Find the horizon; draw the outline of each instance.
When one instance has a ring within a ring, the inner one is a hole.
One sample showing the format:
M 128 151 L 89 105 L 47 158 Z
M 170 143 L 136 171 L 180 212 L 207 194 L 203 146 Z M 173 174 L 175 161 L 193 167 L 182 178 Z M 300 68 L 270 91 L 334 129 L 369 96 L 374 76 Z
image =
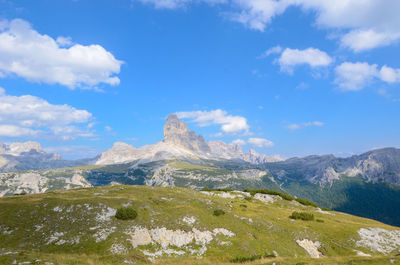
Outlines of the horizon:
M 110 149 L 114 142 L 124 142 L 137 147 L 153 144 L 162 140 L 164 121 L 169 113 L 175 113 L 188 124 L 189 128 L 209 141 L 219 140 L 241 144 L 244 152 L 251 148 L 264 155 L 280 155 L 285 158 L 327 154 L 345 157 L 387 147 L 400 148 L 400 125 L 398 118 L 400 111 L 400 67 L 399 58 L 400 22 L 395 11 L 400 4 L 394 1 L 382 2 L 371 0 L 361 8 L 355 0 L 334 11 L 334 6 L 303 1 L 287 2 L 267 0 L 265 5 L 257 5 L 255 1 L 217 0 L 206 1 L 174 0 L 125 0 L 118 3 L 64 0 L 55 2 L 0 1 L 0 142 L 33 141 L 41 143 L 43 149 L 60 154 L 65 158 L 87 158 Z

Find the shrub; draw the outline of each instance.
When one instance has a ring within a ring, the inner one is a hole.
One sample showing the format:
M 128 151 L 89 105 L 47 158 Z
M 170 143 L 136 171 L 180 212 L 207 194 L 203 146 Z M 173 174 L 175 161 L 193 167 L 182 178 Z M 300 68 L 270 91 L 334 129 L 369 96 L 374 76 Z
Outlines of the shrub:
M 220 209 L 216 209 L 215 211 L 214 209 L 213 215 L 216 216 L 224 215 L 226 213 L 224 211 Z
M 203 191 L 218 191 L 229 192 L 233 191 L 233 189 L 227 188 L 219 188 L 213 189 L 206 187 L 201 190 Z
M 243 204 L 240 204 L 240 207 L 247 208 L 247 205 Z
M 319 206 L 315 203 L 309 200 L 305 199 L 297 198 L 298 199 L 294 199 L 298 202 L 303 205 L 308 206 L 318 207 Z
M 293 212 L 291 216 L 289 216 L 289 218 L 294 219 L 298 219 L 306 221 L 314 220 L 314 215 L 310 213 L 304 212 L 295 212 L 297 211 Z
M 318 219 L 316 219 L 317 222 L 324 223 L 324 220 Z
M 240 256 L 230 259 L 230 262 L 233 263 L 243 263 L 258 260 L 264 258 L 272 258 L 277 257 L 273 254 L 266 254 L 264 255 L 260 255 L 244 256 Z
M 256 261 L 254 260 L 262 259 L 262 255 L 253 255 L 251 256 L 241 256 L 230 259 L 230 262 L 233 263 L 243 263 L 251 261 Z
M 251 201 L 253 199 L 251 197 L 247 197 L 247 195 L 244 199 L 248 201 Z
M 248 192 L 253 196 L 257 193 L 264 194 L 273 195 L 277 195 L 286 200 L 291 201 L 295 198 L 290 195 L 277 191 L 270 190 L 264 189 L 246 189 L 243 191 Z
M 124 220 L 132 220 L 136 218 L 137 216 L 137 214 L 136 210 L 131 207 L 120 207 L 122 208 L 118 208 L 115 216 L 117 219 Z

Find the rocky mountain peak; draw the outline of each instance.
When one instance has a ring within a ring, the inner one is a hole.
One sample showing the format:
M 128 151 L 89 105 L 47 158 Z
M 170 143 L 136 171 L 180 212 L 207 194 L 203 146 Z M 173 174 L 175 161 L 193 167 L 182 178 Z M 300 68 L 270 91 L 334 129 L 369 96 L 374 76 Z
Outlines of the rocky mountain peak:
M 176 114 L 170 114 L 168 117 L 164 127 L 164 138 L 163 142 L 197 152 L 210 153 L 211 151 L 210 147 L 201 135 L 197 136 L 195 132 L 188 129 L 187 124 L 183 121 L 179 120 Z
M 183 134 L 188 133 L 189 129 L 188 131 L 187 125 L 184 121 L 180 121 L 177 116 L 176 114 L 170 114 L 168 117 L 166 122 L 164 126 L 164 141 L 168 141 L 168 140 L 171 136 L 173 137 L 177 134 Z

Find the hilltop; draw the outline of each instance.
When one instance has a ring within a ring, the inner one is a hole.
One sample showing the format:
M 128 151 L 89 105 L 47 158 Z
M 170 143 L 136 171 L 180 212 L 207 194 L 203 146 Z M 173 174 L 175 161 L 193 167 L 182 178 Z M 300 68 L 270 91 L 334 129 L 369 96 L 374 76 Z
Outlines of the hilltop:
M 31 195 L 7 197 L 0 199 L 0 264 L 27 264 L 31 262 L 37 264 L 139 264 L 151 261 L 160 264 L 233 264 L 237 262 L 254 259 L 254 264 L 396 264 L 400 261 L 398 256 L 400 247 L 400 229 L 378 222 L 338 212 L 324 210 L 310 205 L 305 201 L 286 200 L 288 196 L 263 194 L 255 192 L 227 191 L 195 191 L 190 189 L 137 186 L 107 186 L 109 187 L 78 189 Z M 121 207 L 132 207 L 137 213 L 135 220 L 120 220 L 115 217 L 117 209 Z M 294 211 L 312 214 L 314 219 L 309 221 L 289 218 Z

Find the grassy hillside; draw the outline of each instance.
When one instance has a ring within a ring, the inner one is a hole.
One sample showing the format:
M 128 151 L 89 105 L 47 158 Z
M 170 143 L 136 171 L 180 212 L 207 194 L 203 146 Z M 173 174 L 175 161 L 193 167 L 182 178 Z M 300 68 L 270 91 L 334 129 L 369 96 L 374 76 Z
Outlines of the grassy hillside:
M 0 264 L 29 264 L 24 262 L 30 262 L 36 264 L 140 264 L 152 261 L 158 264 L 234 264 L 238 262 L 252 260 L 252 264 L 400 264 L 400 229 L 371 220 L 336 212 L 327 212 L 311 206 L 305 206 L 295 201 L 284 200 L 280 196 L 255 193 L 254 195 L 238 192 L 209 191 L 203 192 L 180 188 L 168 188 L 141 186 L 108 186 L 102 187 L 51 192 L 40 194 L 5 197 L 0 200 Z M 122 207 L 134 208 L 138 216 L 132 220 L 120 220 L 115 217 L 116 211 Z M 313 214 L 314 219 L 309 221 L 289 218 L 294 211 Z

